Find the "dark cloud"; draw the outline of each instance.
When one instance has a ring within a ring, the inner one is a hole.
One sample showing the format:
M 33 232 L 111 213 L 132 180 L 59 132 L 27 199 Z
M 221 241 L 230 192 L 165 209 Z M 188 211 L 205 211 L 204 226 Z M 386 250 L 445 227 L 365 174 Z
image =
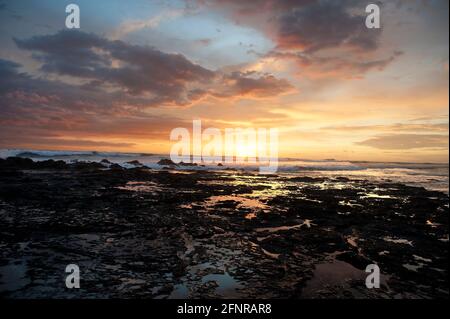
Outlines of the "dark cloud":
M 42 135 L 49 131 L 64 133 L 68 131 L 78 134 L 117 134 L 123 136 L 132 136 L 153 137 L 154 129 L 165 135 L 164 124 L 177 127 L 180 121 L 149 116 L 141 111 L 145 108 L 169 104 L 178 105 L 186 105 L 209 96 L 217 98 L 255 98 L 280 94 L 290 89 L 289 83 L 266 74 L 226 73 L 208 70 L 191 62 L 181 55 L 167 54 L 147 46 L 133 46 L 120 41 L 110 41 L 95 35 L 76 31 L 63 31 L 53 35 L 35 37 L 24 40 L 14 40 L 21 49 L 32 51 L 33 57 L 41 61 L 43 73 L 71 76 L 77 80 L 76 84 L 36 77 L 20 72 L 21 65 L 11 61 L 0 60 L 0 120 L 2 136 L 5 136 L 7 130 L 17 132 L 13 128 L 18 128 L 28 131 L 32 134 Z M 31 127 L 37 131 L 30 132 Z
M 366 16 L 365 9 L 367 3 L 355 0 L 259 0 L 251 1 L 229 0 L 198 0 L 198 4 L 211 8 L 222 10 L 238 23 L 249 25 L 264 32 L 274 40 L 280 49 L 296 49 L 306 52 L 313 52 L 329 48 L 335 48 L 341 46 L 351 47 L 366 51 L 371 51 L 377 48 L 380 34 L 380 30 L 366 28 L 365 23 Z
M 19 73 L 20 65 L 10 61 L 0 60 L 0 137 L 0 147 L 30 147 L 34 145 L 50 146 L 58 144 L 62 147 L 73 147 L 77 146 L 94 147 L 127 147 L 122 143 L 113 143 L 96 139 L 97 135 L 103 138 L 129 138 L 135 140 L 165 139 L 172 128 L 185 124 L 178 119 L 159 116 L 154 116 L 140 112 L 140 108 L 145 101 L 138 98 L 132 99 L 115 93 L 107 94 L 100 90 L 83 86 L 71 85 L 39 78 L 34 78 L 24 73 Z M 80 143 L 64 140 L 68 135 L 81 139 Z
M 309 54 L 301 52 L 285 52 L 276 50 L 268 53 L 263 57 L 269 57 L 277 59 L 288 59 L 294 61 L 299 67 L 301 74 L 305 76 L 333 78 L 346 79 L 355 78 L 359 78 L 369 71 L 382 71 L 399 57 L 403 55 L 403 52 L 399 51 L 394 52 L 388 57 L 375 59 L 367 57 L 363 55 L 354 56 L 350 54 L 344 57 L 336 55 L 324 57 L 313 54 Z
M 53 35 L 39 36 L 24 40 L 14 39 L 19 48 L 32 51 L 35 58 L 42 62 L 42 71 L 62 75 L 66 75 L 92 81 L 97 85 L 111 86 L 115 89 L 120 89 L 131 95 L 147 94 L 152 98 L 154 103 L 166 103 L 181 104 L 186 103 L 185 96 L 188 84 L 199 84 L 209 82 L 215 76 L 213 72 L 191 62 L 179 54 L 168 54 L 147 46 L 135 46 L 119 41 L 111 41 L 93 34 L 76 31 L 62 31 Z
M 433 148 L 448 149 L 449 139 L 449 135 L 429 134 L 393 134 L 387 135 L 377 136 L 361 142 L 356 143 L 356 144 L 365 146 L 369 146 L 375 148 L 385 150 L 401 150 L 414 149 Z
M 50 108 L 56 108 L 67 111 L 104 113 L 110 112 L 115 113 L 119 111 L 121 105 L 125 105 L 137 107 L 145 104 L 145 100 L 137 98 L 131 98 L 118 93 L 111 92 L 107 94 L 103 91 L 96 88 L 80 85 L 67 84 L 59 81 L 52 81 L 42 78 L 31 77 L 29 74 L 19 72 L 20 65 L 10 61 L 0 59 L 0 104 L 1 108 L 0 111 L 3 115 L 8 112 L 12 114 L 20 114 L 21 111 L 26 112 L 32 109 L 38 109 L 43 107 Z
M 278 95 L 286 92 L 293 88 L 287 80 L 280 80 L 271 75 L 264 74 L 253 77 L 251 76 L 257 74 L 254 72 L 233 72 L 233 73 L 224 77 L 224 88 L 221 93 L 217 93 L 216 96 L 229 97 L 237 96 L 241 97 L 250 96 L 263 98 Z
M 196 2 L 203 6 L 210 7 L 217 7 L 230 10 L 236 16 L 240 15 L 245 16 L 254 15 L 268 11 L 272 12 L 276 12 L 285 10 L 289 10 L 293 8 L 299 7 L 316 2 L 318 0 L 254 0 L 250 1 L 234 0 L 199 0 Z
M 52 35 L 38 36 L 23 40 L 15 39 L 17 46 L 32 53 L 32 57 L 40 62 L 43 77 L 37 77 L 21 72 L 21 65 L 11 61 L 0 60 L 0 134 L 3 140 L 2 147 L 13 145 L 27 147 L 33 144 L 51 146 L 69 135 L 88 141 L 78 146 L 109 147 L 97 140 L 97 135 L 106 138 L 126 138 L 137 140 L 166 140 L 172 128 L 189 125 L 178 119 L 152 115 L 144 109 L 164 105 L 185 106 L 210 96 L 217 99 L 268 97 L 284 93 L 292 87 L 288 82 L 266 74 L 236 72 L 229 74 L 219 71 L 212 71 L 191 62 L 182 55 L 165 53 L 149 46 L 134 46 L 121 41 L 111 41 L 93 34 L 76 31 L 62 31 Z M 76 146 L 66 141 L 60 145 L 69 147 Z M 112 145 L 108 146 L 127 147 L 124 145 Z M 68 82 L 66 76 L 72 77 Z
M 136 96 L 145 97 L 148 106 L 169 104 L 174 105 L 187 105 L 192 103 L 208 94 L 217 96 L 226 95 L 223 91 L 230 92 L 221 81 L 224 77 L 221 73 L 209 70 L 191 62 L 181 54 L 170 54 L 162 52 L 152 47 L 131 45 L 121 41 L 111 41 L 93 34 L 86 33 L 79 31 L 65 30 L 52 35 L 38 36 L 23 40 L 14 39 L 19 48 L 33 52 L 33 57 L 41 62 L 43 72 L 74 77 L 87 82 L 87 87 L 98 87 L 122 92 L 134 97 Z M 279 94 L 282 90 L 274 90 L 266 85 L 265 97 L 272 93 Z M 262 86 L 268 81 L 266 77 L 256 80 L 255 86 L 260 83 L 260 94 Z M 285 81 L 278 82 L 274 77 L 271 84 L 285 85 Z M 236 79 L 245 82 L 246 78 Z
M 357 78 L 362 76 L 366 73 L 373 70 L 379 71 L 383 70 L 400 56 L 404 53 L 395 51 L 392 55 L 385 58 L 373 59 L 369 59 L 362 57 L 351 57 L 353 56 L 343 57 L 336 56 L 330 57 L 318 57 L 314 55 L 297 55 L 296 61 L 303 71 L 307 74 L 311 72 L 317 75 L 330 77 L 347 78 Z
M 14 62 L 2 59 L 0 59 L 0 76 L 1 74 L 0 80 L 2 84 L 6 84 L 8 82 L 6 77 L 15 75 L 17 73 L 17 69 L 21 66 L 20 65 Z M 0 88 L 4 87 L 2 85 Z
M 365 23 L 367 15 L 365 10 L 367 3 L 356 0 L 288 0 L 284 1 L 268 0 L 245 1 L 233 0 L 198 0 L 201 5 L 216 9 L 227 15 L 237 23 L 249 26 L 263 32 L 274 41 L 276 48 L 267 56 L 276 56 L 281 59 L 295 57 L 300 68 L 301 75 L 307 66 L 318 76 L 321 71 L 324 77 L 336 75 L 341 78 L 355 78 L 373 70 L 382 70 L 399 56 L 396 52 L 388 57 L 374 59 L 373 54 L 379 47 L 382 29 L 367 29 Z M 377 1 L 381 7 L 383 2 Z
M 354 47 L 361 50 L 367 51 L 371 51 L 377 48 L 380 31 L 373 29 L 366 29 L 365 22 L 366 15 L 364 13 L 365 6 L 360 3 L 356 7 L 354 1 L 318 1 L 309 5 L 296 8 L 288 11 L 280 16 L 278 21 L 279 27 L 277 40 L 279 48 L 288 49 L 299 49 L 305 52 L 315 52 L 324 49 L 345 46 Z M 352 9 L 359 13 L 351 12 Z

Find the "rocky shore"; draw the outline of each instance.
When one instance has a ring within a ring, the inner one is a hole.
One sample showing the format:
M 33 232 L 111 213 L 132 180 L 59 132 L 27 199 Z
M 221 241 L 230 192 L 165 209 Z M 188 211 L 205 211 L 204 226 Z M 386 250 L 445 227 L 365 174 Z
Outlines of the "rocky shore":
M 98 163 L 49 161 L 34 162 L 29 159 L 15 157 L 0 161 L 0 297 L 7 298 L 346 298 L 449 298 L 448 268 L 448 221 L 449 198 L 447 194 L 390 182 L 377 183 L 359 179 L 281 175 L 261 175 L 233 170 L 211 171 L 185 171 L 175 166 L 153 171 L 138 163 L 130 163 L 131 168 L 125 169 L 106 160 Z M 77 263 L 81 272 L 81 289 L 67 289 L 65 285 L 65 266 Z M 365 286 L 366 266 L 374 263 L 380 266 L 381 274 L 381 288 L 369 289 Z

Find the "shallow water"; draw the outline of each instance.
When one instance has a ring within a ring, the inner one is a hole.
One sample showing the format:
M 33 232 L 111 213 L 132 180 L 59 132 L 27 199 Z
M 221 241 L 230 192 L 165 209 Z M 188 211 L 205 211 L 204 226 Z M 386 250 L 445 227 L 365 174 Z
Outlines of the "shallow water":
M 0 266 L 0 291 L 13 291 L 21 289 L 27 285 L 31 282 L 27 275 L 27 263 L 23 260 L 14 260 L 4 266 Z

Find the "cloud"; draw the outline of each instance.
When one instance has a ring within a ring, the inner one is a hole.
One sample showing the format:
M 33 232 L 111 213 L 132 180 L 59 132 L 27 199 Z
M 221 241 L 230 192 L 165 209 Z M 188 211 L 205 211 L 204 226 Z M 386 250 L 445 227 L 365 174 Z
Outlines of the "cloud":
M 355 143 L 358 145 L 367 146 L 379 149 L 386 150 L 397 150 L 418 149 L 433 148 L 448 149 L 449 143 L 449 135 L 431 134 L 391 134 L 389 135 L 385 135 L 373 137 L 367 140 L 360 142 Z
M 121 23 L 117 29 L 112 32 L 111 37 L 113 39 L 120 39 L 131 33 L 145 29 L 153 29 L 159 26 L 161 22 L 176 18 L 185 14 L 187 9 L 173 9 L 164 11 L 148 19 L 144 20 L 128 20 Z
M 20 66 L 20 64 L 8 60 L 0 59 L 0 75 L 2 75 L 2 77 L 0 77 L 0 82 L 1 80 L 3 84 L 7 84 L 6 77 L 16 75 L 17 71 L 16 71 Z
M 263 98 L 279 95 L 287 92 L 293 88 L 287 80 L 280 80 L 271 75 L 264 74 L 253 77 L 250 76 L 259 74 L 255 72 L 234 72 L 229 75 L 224 76 L 223 83 L 223 89 L 213 95 L 220 97 L 234 97 L 232 96 Z
M 411 122 L 424 121 L 435 121 L 448 120 L 449 117 L 448 114 L 444 115 L 443 113 L 442 115 L 428 116 L 421 117 L 417 118 L 410 119 Z
M 0 59 L 0 137 L 0 147 L 20 147 L 43 146 L 77 147 L 125 148 L 134 146 L 126 140 L 141 141 L 147 142 L 151 140 L 166 139 L 172 128 L 187 124 L 176 118 L 144 113 L 139 110 L 142 102 L 139 98 L 134 99 L 114 93 L 108 94 L 104 92 L 81 85 L 71 85 L 56 81 L 51 81 L 41 78 L 35 78 L 20 72 L 20 65 L 10 61 Z
M 61 138 L 57 136 L 55 137 L 48 137 L 44 134 L 36 135 L 27 135 L 23 134 L 19 135 L 7 134 L 0 142 L 0 148 L 35 148 L 52 149 L 56 148 L 61 149 L 74 149 L 78 150 L 87 148 L 102 149 L 127 149 L 136 145 L 135 143 L 121 142 L 116 142 L 97 140 L 90 140 L 77 138 L 75 139 Z
M 254 0 L 250 1 L 232 0 L 196 0 L 198 5 L 211 9 L 217 9 L 226 11 L 229 14 L 236 19 L 239 17 L 246 17 L 255 15 L 257 16 L 268 12 L 274 14 L 290 10 L 294 8 L 300 7 L 317 2 L 319 0 Z
M 69 76 L 91 81 L 96 85 L 121 90 L 130 95 L 148 94 L 150 104 L 163 103 L 183 104 L 188 102 L 185 97 L 188 84 L 209 82 L 215 76 L 213 72 L 191 62 L 180 54 L 168 54 L 148 46 L 133 46 L 121 41 L 111 41 L 93 34 L 76 31 L 61 31 L 54 35 L 38 36 L 23 40 L 15 39 L 17 46 L 22 49 L 32 51 L 34 55 L 42 64 L 41 71 Z
M 148 46 L 131 45 L 119 40 L 113 41 L 103 38 L 91 33 L 64 30 L 53 35 L 37 36 L 24 40 L 14 39 L 19 48 L 33 52 L 33 57 L 42 63 L 41 69 L 43 72 L 73 77 L 83 81 L 90 87 L 123 93 L 134 97 L 139 96 L 146 100 L 146 106 L 174 105 L 185 106 L 193 103 L 209 94 L 215 96 L 228 96 L 231 91 L 226 86 L 229 77 L 234 78 L 239 84 L 254 83 L 256 88 L 259 84 L 258 94 L 266 96 L 282 93 L 281 87 L 285 85 L 286 81 L 264 76 L 259 79 L 246 79 L 244 74 L 227 76 L 218 71 L 212 71 L 190 61 L 181 54 L 169 54 Z M 265 85 L 268 81 L 278 89 Z M 241 95 L 242 91 L 236 90 L 236 95 Z
M 385 125 L 371 125 L 349 126 L 337 126 L 325 127 L 321 130 L 332 131 L 350 132 L 363 131 L 374 131 L 407 132 L 447 132 L 448 134 L 449 128 L 449 123 L 428 124 L 422 123 L 413 124 L 409 124 L 397 123 L 399 124 Z
M 377 48 L 381 31 L 376 29 L 367 29 L 365 25 L 366 14 L 365 9 L 366 4 L 353 0 L 343 0 L 339 1 L 329 0 L 260 0 L 250 1 L 228 0 L 197 0 L 200 6 L 220 10 L 240 24 L 248 25 L 264 32 L 273 39 L 279 49 L 295 49 L 305 53 L 310 53 L 329 48 L 334 48 L 342 46 L 358 49 L 362 51 L 372 51 Z
M 323 49 L 334 48 L 343 46 L 355 48 L 364 51 L 371 51 L 377 49 L 380 32 L 376 29 L 370 30 L 365 27 L 365 20 L 366 16 L 363 13 L 364 6 L 359 5 L 359 14 L 349 11 L 355 7 L 354 1 L 318 1 L 309 5 L 287 11 L 278 20 L 279 28 L 277 39 L 278 47 L 282 49 L 299 49 L 306 53 L 312 53 Z
M 263 33 L 274 42 L 275 48 L 266 54 L 259 54 L 260 57 L 275 57 L 279 59 L 295 59 L 300 75 L 311 75 L 319 77 L 334 77 L 343 79 L 360 78 L 366 73 L 373 71 L 382 70 L 399 57 L 402 53 L 396 51 L 390 55 L 385 54 L 384 58 L 374 58 L 374 54 L 380 47 L 380 41 L 383 29 L 366 29 L 365 22 L 367 14 L 365 10 L 366 4 L 355 0 L 287 0 L 283 1 L 267 0 L 246 1 L 230 0 L 223 1 L 205 0 L 199 0 L 200 5 L 219 10 L 237 23 L 249 26 Z
M 174 127 L 186 127 L 190 124 L 177 118 L 151 114 L 149 108 L 166 105 L 185 106 L 208 97 L 219 99 L 255 99 L 283 94 L 292 88 L 286 80 L 278 79 L 269 74 L 215 71 L 209 70 L 191 62 L 180 54 L 168 54 L 147 46 L 133 46 L 121 41 L 112 41 L 95 35 L 81 32 L 62 31 L 56 34 L 15 41 L 20 48 L 32 52 L 32 56 L 41 62 L 41 70 L 45 77 L 37 77 L 20 71 L 23 66 L 12 61 L 0 59 L 0 125 L 1 147 L 30 147 L 34 145 L 44 146 L 119 148 L 134 147 L 127 140 L 138 141 L 142 144 L 157 140 L 165 141 Z M 76 80 L 67 82 L 66 75 Z M 68 137 L 80 139 L 78 144 Z M 48 77 L 49 73 L 56 76 Z
M 49 146 L 50 145 L 67 148 L 68 147 L 75 147 L 79 148 L 88 147 L 102 147 L 123 148 L 127 148 L 131 147 L 135 145 L 134 143 L 108 142 L 102 141 L 84 140 L 76 139 L 69 139 L 57 138 L 59 139 L 42 138 L 32 144 Z
M 373 59 L 369 59 L 365 56 L 357 56 L 347 55 L 346 57 L 334 56 L 323 57 L 311 54 L 300 52 L 294 52 L 272 51 L 265 55 L 265 57 L 278 59 L 291 60 L 299 67 L 301 75 L 316 78 L 338 78 L 343 79 L 360 78 L 369 71 L 382 71 L 389 65 L 404 54 L 400 51 L 396 51 L 391 55 L 384 58 Z

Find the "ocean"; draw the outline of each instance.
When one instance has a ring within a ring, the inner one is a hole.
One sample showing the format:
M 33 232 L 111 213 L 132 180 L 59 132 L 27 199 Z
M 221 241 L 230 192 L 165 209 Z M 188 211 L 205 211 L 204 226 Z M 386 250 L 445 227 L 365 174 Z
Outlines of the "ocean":
M 449 193 L 449 163 L 420 163 L 388 162 L 344 161 L 330 159 L 324 160 L 315 160 L 288 158 L 279 158 L 277 174 L 297 176 L 328 177 L 345 177 L 351 179 L 365 179 L 371 181 L 402 183 L 411 186 L 425 187 L 425 189 Z M 152 169 L 161 169 L 165 166 L 157 164 L 161 159 L 168 159 L 169 155 L 159 154 L 150 154 L 111 152 L 81 151 L 55 151 L 19 149 L 1 149 L 0 158 L 5 158 L 13 156 L 25 157 L 37 161 L 52 159 L 57 160 L 62 160 L 69 163 L 77 161 L 94 162 L 99 162 L 104 159 L 127 168 L 135 167 L 128 162 L 137 161 Z M 243 164 L 225 165 L 220 167 L 215 164 L 207 164 L 200 166 L 181 166 L 176 168 L 182 170 L 241 170 L 256 173 L 259 169 L 259 165 Z

